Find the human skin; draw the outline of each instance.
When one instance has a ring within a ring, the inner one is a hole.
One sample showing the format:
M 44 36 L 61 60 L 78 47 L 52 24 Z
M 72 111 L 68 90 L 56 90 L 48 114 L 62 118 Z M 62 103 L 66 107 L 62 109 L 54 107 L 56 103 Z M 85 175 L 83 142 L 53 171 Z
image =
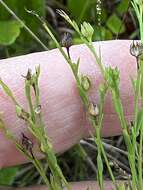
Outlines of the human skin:
M 36 65 L 40 65 L 41 69 L 40 82 L 40 88 L 42 111 L 47 129 L 48 134 L 54 147 L 55 152 L 61 153 L 68 149 L 73 145 L 77 143 L 81 138 L 86 136 L 91 129 L 84 109 L 77 91 L 75 80 L 69 67 L 63 57 L 57 49 L 55 49 L 50 51 L 37 53 L 1 60 L 0 61 L 0 76 L 5 83 L 11 88 L 18 100 L 26 110 L 27 106 L 26 99 L 24 95 L 24 78 L 20 75 L 26 75 L 28 68 L 32 68 L 33 72 Z M 130 76 L 134 77 L 136 73 L 136 63 L 135 58 L 131 56 L 129 50 L 131 41 L 119 41 L 111 41 L 95 43 L 95 47 L 98 52 L 100 46 L 103 64 L 107 66 L 118 67 L 120 71 L 120 91 L 126 118 L 130 122 L 133 118 L 133 100 L 134 100 L 132 87 L 130 79 Z M 94 58 L 85 45 L 79 45 L 70 47 L 70 52 L 72 60 L 76 62 L 80 56 L 80 72 L 86 75 L 90 78 L 92 85 L 89 95 L 91 101 L 99 104 L 99 97 L 98 90 L 99 84 L 103 81 L 102 76 Z M 15 108 L 10 99 L 5 95 L 0 86 L 0 110 L 2 117 L 4 120 L 7 128 L 11 130 L 19 141 L 21 140 L 21 132 L 24 132 L 27 136 L 33 140 L 36 150 L 36 143 L 33 138 L 29 133 L 24 122 L 16 117 L 15 112 Z M 26 158 L 17 151 L 14 144 L 10 140 L 6 139 L 2 131 L 0 134 L 0 167 L 5 167 L 27 162 Z M 113 107 L 111 96 L 109 93 L 106 98 L 104 112 L 104 123 L 102 132 L 102 136 L 114 136 L 122 133 L 119 121 Z M 39 155 L 35 149 L 35 154 Z M 80 186 L 78 184 L 78 189 L 80 190 Z

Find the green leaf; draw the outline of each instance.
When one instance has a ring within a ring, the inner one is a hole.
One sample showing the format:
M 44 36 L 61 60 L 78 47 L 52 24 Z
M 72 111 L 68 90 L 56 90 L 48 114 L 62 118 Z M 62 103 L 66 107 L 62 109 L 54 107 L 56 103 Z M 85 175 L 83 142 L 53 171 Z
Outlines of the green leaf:
M 68 3 L 68 7 L 70 11 L 74 17 L 80 19 L 82 16 L 85 20 L 87 13 L 87 11 L 86 11 L 89 5 L 89 4 L 88 0 L 78 0 L 78 4 L 77 1 L 73 0 L 69 0 Z
M 99 27 L 101 28 L 97 27 L 94 27 L 94 30 L 93 41 L 102 40 L 112 40 L 113 38 L 112 32 L 108 29 L 104 27 Z
M 15 0 L 3 0 L 8 6 L 13 11 L 23 20 L 25 21 L 28 26 L 32 24 L 33 24 L 33 17 L 28 14 L 25 9 L 26 7 L 28 10 L 32 10 L 34 11 L 41 16 L 45 16 L 45 0 L 21 0 L 23 1 Z M 4 7 L 0 4 L 0 20 L 7 20 L 11 18 L 11 16 Z
M 11 185 L 14 180 L 15 177 L 18 170 L 18 167 L 11 167 L 13 168 L 9 168 L 1 169 L 0 172 L 0 185 Z
M 17 21 L 11 20 L 11 21 L 9 20 L 7 21 L 0 21 L 0 45 L 10 45 L 15 42 L 15 41 L 20 34 L 20 28 L 22 28 L 22 25 Z
M 139 132 L 140 130 L 143 125 L 143 108 L 138 112 L 137 119 L 137 127 L 136 136 L 140 135 L 139 134 Z
M 107 26 L 112 32 L 112 33 L 116 34 L 120 34 L 124 32 L 125 32 L 125 26 L 123 22 L 122 24 L 122 20 L 115 14 L 112 14 L 107 21 Z
M 76 20 L 79 23 L 83 21 L 89 21 L 90 19 L 91 13 L 91 9 L 95 7 L 96 9 L 96 0 L 77 0 L 79 1 L 71 0 L 66 1 L 68 2 L 68 8 L 70 11 L 72 15 Z M 95 8 L 94 10 L 96 11 Z
M 127 11 L 129 4 L 129 0 L 122 0 L 118 6 L 117 5 L 117 10 L 119 14 L 123 14 Z
M 99 185 L 101 188 L 102 190 L 103 188 L 103 162 L 101 156 L 102 155 L 98 153 L 97 160 L 98 172 L 98 174 L 97 178 L 98 176 L 98 181 Z
M 14 104 L 18 105 L 18 104 L 14 96 L 12 91 L 11 90 L 1 79 L 0 77 L 0 85 L 3 89 L 6 95 L 9 96 L 14 103 Z
M 16 12 L 16 14 L 19 9 L 18 5 L 17 7 L 18 3 L 19 0 L 3 0 L 9 7 L 10 8 L 15 12 Z M 0 20 L 8 20 L 12 17 L 11 16 L 8 12 L 3 6 L 4 5 L 0 4 Z
M 45 17 L 46 9 L 45 2 L 47 1 L 43 0 L 21 0 L 23 1 L 15 0 L 3 0 L 14 13 L 32 30 L 35 34 L 39 36 L 39 38 L 42 38 L 42 35 L 39 34 L 40 24 L 38 20 L 33 16 L 26 12 L 25 8 L 29 10 L 33 10 L 42 17 Z M 15 51 L 15 55 L 26 53 L 28 53 L 32 46 L 33 47 L 35 45 L 34 41 L 30 34 L 25 30 L 21 30 L 21 32 L 17 41 L 17 43 L 12 44 L 12 49 L 16 50 Z M 0 4 L 0 21 L 6 21 L 11 19 L 11 16 L 5 8 Z
M 27 6 L 30 7 L 31 7 L 31 9 L 35 10 L 39 15 L 44 17 L 46 13 L 46 1 L 44 0 L 35 0 L 37 1 L 33 0 L 29 0 L 32 2 L 30 4 L 29 1 L 25 1 L 27 2 Z

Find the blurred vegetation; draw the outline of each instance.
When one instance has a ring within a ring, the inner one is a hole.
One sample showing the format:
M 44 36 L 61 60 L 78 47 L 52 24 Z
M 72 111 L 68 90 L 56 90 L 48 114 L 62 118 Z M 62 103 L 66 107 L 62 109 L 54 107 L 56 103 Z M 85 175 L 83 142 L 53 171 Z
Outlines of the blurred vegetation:
M 119 38 L 131 38 L 129 39 L 137 38 L 138 32 L 136 25 L 136 21 L 134 19 L 132 11 L 129 4 L 129 0 L 112 0 L 114 1 L 106 0 L 102 1 L 101 27 L 98 24 L 98 20 L 96 0 L 58 0 L 21 0 L 23 1 L 15 0 L 3 0 L 30 29 L 48 48 L 52 48 L 55 46 L 53 44 L 42 27 L 41 23 L 32 15 L 25 10 L 33 10 L 46 20 L 56 35 L 59 40 L 64 32 L 68 31 L 72 33 L 73 39 L 74 44 L 80 43 L 80 41 L 76 34 L 71 30 L 59 16 L 56 12 L 56 9 L 62 9 L 66 11 L 71 17 L 75 19 L 79 25 L 82 21 L 87 21 L 91 23 L 95 30 L 94 37 L 94 41 L 99 40 L 109 40 Z M 10 57 L 12 56 L 21 55 L 33 52 L 45 50 L 38 43 L 25 29 L 22 24 L 15 20 L 1 4 L 0 7 L 0 58 Z
M 130 6 L 130 0 L 102 0 L 102 7 L 101 22 L 99 27 L 96 0 L 26 0 L 3 0 L 30 29 L 49 49 L 54 48 L 53 44 L 44 30 L 41 24 L 33 15 L 29 14 L 26 10 L 34 10 L 42 17 L 46 20 L 58 39 L 60 40 L 63 33 L 67 31 L 71 33 L 73 37 L 74 44 L 81 43 L 80 40 L 74 32 L 60 17 L 56 12 L 56 9 L 62 9 L 68 13 L 72 18 L 74 18 L 79 25 L 83 21 L 87 21 L 91 23 L 95 30 L 94 37 L 94 41 L 100 40 L 125 39 L 138 39 L 139 33 L 136 20 L 134 19 L 133 12 Z M 0 4 L 0 59 L 9 57 L 14 56 L 26 54 L 33 52 L 40 51 L 44 51 L 43 47 L 39 45 L 37 41 L 26 31 L 22 24 L 21 24 L 10 15 L 4 7 Z M 95 173 L 94 168 L 91 164 L 87 164 L 87 160 L 84 159 L 76 146 L 69 151 L 60 157 L 60 164 L 65 174 L 70 181 L 88 179 L 95 179 Z M 7 185 L 22 186 L 34 184 L 39 184 L 43 182 L 34 168 L 31 164 L 25 164 L 27 165 L 12 168 L 4 169 L 0 170 L 0 185 Z M 92 153 L 92 149 L 91 151 L 87 145 L 87 150 L 88 154 L 92 160 L 96 159 L 96 155 Z

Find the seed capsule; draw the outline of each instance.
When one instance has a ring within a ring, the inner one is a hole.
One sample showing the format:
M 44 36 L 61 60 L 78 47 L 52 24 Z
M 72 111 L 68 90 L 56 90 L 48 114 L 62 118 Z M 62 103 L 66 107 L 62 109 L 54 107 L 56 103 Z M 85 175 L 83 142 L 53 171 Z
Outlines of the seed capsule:
M 32 75 L 32 70 L 29 68 L 27 72 L 26 76 L 22 75 L 21 76 L 27 80 L 29 80 L 30 82 Z
M 130 47 L 130 51 L 131 55 L 136 57 L 136 58 L 143 54 L 143 44 L 139 42 L 136 42 L 135 44 L 134 40 Z
M 81 79 L 81 84 L 84 90 L 87 91 L 90 89 L 91 85 L 90 79 L 86 76 L 82 76 Z
M 97 105 L 98 104 L 90 103 L 88 109 L 88 111 L 91 116 L 95 116 L 99 115 L 99 109 Z
M 24 135 L 24 133 L 22 133 L 22 144 L 23 146 L 26 150 L 31 152 L 31 151 L 33 147 L 33 143 L 29 138 Z
M 27 113 L 24 109 L 17 105 L 16 106 L 16 112 L 18 117 L 24 120 L 26 120 L 30 117 L 29 113 Z
M 65 33 L 61 42 L 62 46 L 68 48 L 70 48 L 72 44 L 72 37 L 70 33 Z

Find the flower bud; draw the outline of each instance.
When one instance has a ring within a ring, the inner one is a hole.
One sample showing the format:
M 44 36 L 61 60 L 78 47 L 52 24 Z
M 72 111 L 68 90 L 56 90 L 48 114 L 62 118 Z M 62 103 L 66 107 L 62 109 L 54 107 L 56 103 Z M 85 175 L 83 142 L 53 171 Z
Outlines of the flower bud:
M 83 36 L 87 39 L 89 40 L 87 41 L 92 41 L 92 38 L 94 31 L 93 27 L 88 23 L 87 22 L 83 22 L 83 24 L 81 26 L 81 32 Z

